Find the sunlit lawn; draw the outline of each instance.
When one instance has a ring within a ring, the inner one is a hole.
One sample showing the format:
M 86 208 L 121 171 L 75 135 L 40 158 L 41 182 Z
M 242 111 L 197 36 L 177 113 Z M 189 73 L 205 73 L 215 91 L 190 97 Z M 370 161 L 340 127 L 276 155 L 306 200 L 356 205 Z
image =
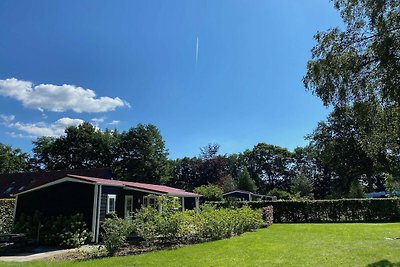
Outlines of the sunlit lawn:
M 230 239 L 188 246 L 176 249 L 148 253 L 136 256 L 118 257 L 84 261 L 75 261 L 55 262 L 41 261 L 25 263 L 0 263 L 0 267 L 7 266 L 91 266 L 95 267 L 108 266 L 248 266 L 366 266 L 373 264 L 372 266 L 400 266 L 391 264 L 400 263 L 400 240 L 390 240 L 385 238 L 400 237 L 400 222 L 390 224 L 276 224 L 271 227 Z

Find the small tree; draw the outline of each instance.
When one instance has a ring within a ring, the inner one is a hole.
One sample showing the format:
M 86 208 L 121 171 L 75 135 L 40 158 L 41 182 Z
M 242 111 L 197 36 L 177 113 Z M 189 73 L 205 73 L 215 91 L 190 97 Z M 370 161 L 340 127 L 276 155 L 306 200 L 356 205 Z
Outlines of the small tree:
M 102 243 L 105 247 L 109 255 L 112 256 L 123 246 L 125 245 L 128 233 L 129 233 L 131 226 L 130 220 L 118 218 L 114 213 L 112 218 L 107 218 L 102 225 L 103 232 L 102 237 L 103 235 L 103 241 Z
M 385 173 L 384 176 L 385 181 L 385 185 L 386 191 L 389 197 L 393 197 L 396 196 L 395 181 L 394 176 L 388 173 Z
M 247 169 L 245 169 L 239 174 L 238 181 L 238 189 L 253 192 L 255 192 L 257 189 L 256 185 L 254 181 L 251 177 Z
M 313 185 L 311 181 L 302 173 L 300 173 L 294 178 L 291 189 L 292 193 L 297 194 L 299 194 L 300 197 L 311 197 L 312 195 L 313 189 Z
M 217 201 L 222 199 L 223 191 L 221 188 L 216 185 L 210 184 L 206 185 L 203 185 L 194 189 L 194 191 L 195 193 L 203 195 L 206 200 L 213 201 Z
M 266 194 L 269 196 L 274 196 L 278 198 L 276 199 L 285 200 L 289 200 L 294 198 L 294 196 L 288 192 L 277 188 L 275 188 L 271 190 Z
M 219 183 L 220 186 L 224 192 L 228 192 L 233 191 L 236 189 L 237 189 L 237 185 L 235 181 L 231 175 L 227 175 L 225 176 L 220 178 Z
M 365 198 L 364 188 L 363 187 L 360 183 L 359 181 L 355 181 L 351 184 L 350 188 L 349 197 L 354 198 Z

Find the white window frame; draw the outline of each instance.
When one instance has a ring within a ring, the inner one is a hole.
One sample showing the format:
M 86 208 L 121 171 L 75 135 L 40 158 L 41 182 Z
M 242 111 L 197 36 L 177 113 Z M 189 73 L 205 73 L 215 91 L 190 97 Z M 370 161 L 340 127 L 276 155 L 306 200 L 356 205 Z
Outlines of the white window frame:
M 106 213 L 109 214 L 114 213 L 116 210 L 116 195 L 114 194 L 108 194 L 107 196 L 107 200 Z M 113 199 L 114 201 L 114 210 L 110 210 L 110 200 Z
M 158 196 L 152 195 L 148 195 L 143 197 L 143 203 L 145 207 L 150 207 L 157 208 L 158 204 Z M 151 200 L 155 201 L 153 202 L 155 203 L 150 204 Z
M 124 212 L 124 216 L 125 218 L 129 218 L 131 215 L 133 211 L 133 207 L 134 203 L 133 200 L 133 196 L 131 195 L 125 195 L 125 199 Z M 129 199 L 131 202 L 131 209 L 129 210 L 128 211 L 127 206 Z

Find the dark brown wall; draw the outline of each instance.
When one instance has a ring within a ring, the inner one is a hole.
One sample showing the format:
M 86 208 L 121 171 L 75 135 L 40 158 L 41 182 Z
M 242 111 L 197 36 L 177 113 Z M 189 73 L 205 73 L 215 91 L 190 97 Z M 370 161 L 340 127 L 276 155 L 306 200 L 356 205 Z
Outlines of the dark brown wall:
M 34 191 L 25 193 L 18 196 L 16 214 L 16 219 L 20 218 L 21 214 L 32 216 L 36 211 L 40 212 L 43 216 L 53 216 L 64 215 L 69 216 L 79 213 L 83 214 L 86 223 L 90 230 L 92 225 L 92 218 L 94 194 L 94 185 L 72 182 L 63 182 L 65 183 L 58 184 Z

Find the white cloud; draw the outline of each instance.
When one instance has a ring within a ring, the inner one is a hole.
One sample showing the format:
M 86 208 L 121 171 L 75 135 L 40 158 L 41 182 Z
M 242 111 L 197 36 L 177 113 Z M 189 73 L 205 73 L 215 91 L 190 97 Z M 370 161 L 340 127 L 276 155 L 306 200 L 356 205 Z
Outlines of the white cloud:
M 118 120 L 114 120 L 108 123 L 108 125 L 110 125 L 114 126 L 119 124 L 121 122 Z
M 105 120 L 105 118 L 103 117 L 99 118 L 92 118 L 91 121 L 93 121 L 93 122 L 98 124 L 99 123 L 103 123 Z
M 60 119 L 51 124 L 43 122 L 32 123 L 28 123 L 9 121 L 5 120 L 1 117 L 0 117 L 3 121 L 3 124 L 9 128 L 19 131 L 21 133 L 10 132 L 8 134 L 14 137 L 27 137 L 32 138 L 36 137 L 47 136 L 56 137 L 64 134 L 65 128 L 69 126 L 76 126 L 82 124 L 84 121 L 80 119 L 73 119 L 66 117 Z
M 7 123 L 11 122 L 15 119 L 15 115 L 10 115 L 0 114 L 0 119 L 5 122 Z
M 42 111 L 46 110 L 56 112 L 63 112 L 69 110 L 79 113 L 86 112 L 91 112 L 95 113 L 112 111 L 119 107 L 130 107 L 129 103 L 117 97 L 113 98 L 109 97 L 102 97 L 96 98 L 96 94 L 93 90 L 66 84 L 61 85 L 45 84 L 33 85 L 33 83 L 29 81 L 25 81 L 14 78 L 8 78 L 10 79 L 0 80 L 0 95 L 12 98 L 22 102 L 23 106 L 30 108 L 34 108 Z
M 21 133 L 10 132 L 6 132 L 8 135 L 14 138 L 30 138 L 32 139 L 36 137 L 34 136 L 21 134 Z

